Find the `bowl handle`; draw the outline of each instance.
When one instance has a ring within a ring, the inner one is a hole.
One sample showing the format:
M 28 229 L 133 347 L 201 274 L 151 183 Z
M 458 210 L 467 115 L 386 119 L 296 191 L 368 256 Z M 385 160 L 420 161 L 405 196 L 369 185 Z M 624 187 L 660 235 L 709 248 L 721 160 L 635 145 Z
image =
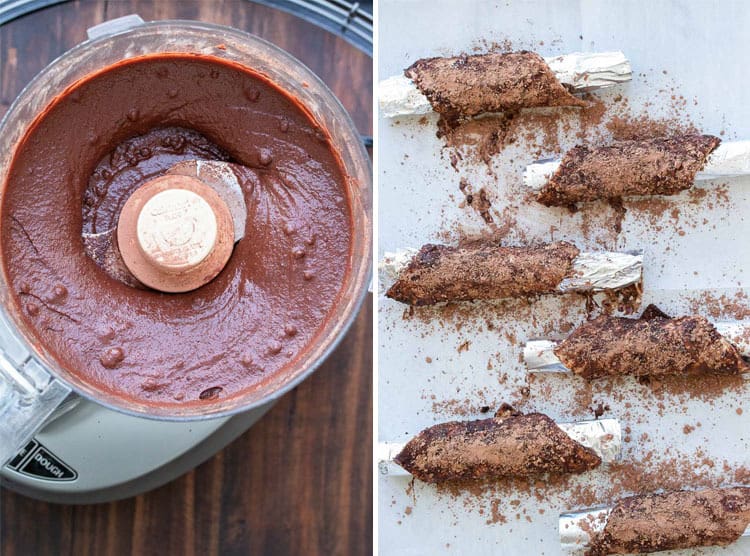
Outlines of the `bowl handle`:
M 73 407 L 78 401 L 78 396 L 72 393 L 69 387 L 51 375 L 46 369 L 16 338 L 4 318 L 0 318 L 0 467 L 16 456 L 45 424 Z

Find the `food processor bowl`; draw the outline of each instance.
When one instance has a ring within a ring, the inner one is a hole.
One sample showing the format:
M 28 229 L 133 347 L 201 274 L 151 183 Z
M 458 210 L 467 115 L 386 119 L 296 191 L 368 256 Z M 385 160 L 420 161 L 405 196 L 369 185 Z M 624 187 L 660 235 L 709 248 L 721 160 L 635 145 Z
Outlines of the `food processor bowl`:
M 193 53 L 232 61 L 262 75 L 302 104 L 316 123 L 328 131 L 343 167 L 350 206 L 352 233 L 349 268 L 333 309 L 306 350 L 290 367 L 277 372 L 255 386 L 230 397 L 207 401 L 201 404 L 148 405 L 99 388 L 68 371 L 36 342 L 11 302 L 7 277 L 0 272 L 0 461 L 6 461 L 57 411 L 62 401 L 76 394 L 116 411 L 152 419 L 177 421 L 202 420 L 229 416 L 268 405 L 298 384 L 317 368 L 336 346 L 354 319 L 367 292 L 371 272 L 372 208 L 372 180 L 369 159 L 358 133 L 348 114 L 333 94 L 317 76 L 288 53 L 259 38 L 232 28 L 194 21 L 166 21 L 144 22 L 139 16 L 126 16 L 89 29 L 89 39 L 70 50 L 49 65 L 21 92 L 0 123 L 0 203 L 4 195 L 15 150 L 35 120 L 55 98 L 87 76 L 123 60 L 163 53 Z

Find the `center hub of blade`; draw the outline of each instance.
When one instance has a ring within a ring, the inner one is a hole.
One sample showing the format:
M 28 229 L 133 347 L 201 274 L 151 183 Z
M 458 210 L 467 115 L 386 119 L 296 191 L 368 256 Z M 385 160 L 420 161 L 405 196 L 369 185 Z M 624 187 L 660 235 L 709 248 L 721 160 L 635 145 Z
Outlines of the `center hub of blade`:
M 117 230 L 117 240 L 124 263 L 133 275 L 146 286 L 165 292 L 184 292 L 198 288 L 216 277 L 225 266 L 231 254 L 234 241 L 234 228 L 230 211 L 226 204 L 213 189 L 196 178 L 179 175 L 166 175 L 147 182 L 132 194 L 122 209 Z

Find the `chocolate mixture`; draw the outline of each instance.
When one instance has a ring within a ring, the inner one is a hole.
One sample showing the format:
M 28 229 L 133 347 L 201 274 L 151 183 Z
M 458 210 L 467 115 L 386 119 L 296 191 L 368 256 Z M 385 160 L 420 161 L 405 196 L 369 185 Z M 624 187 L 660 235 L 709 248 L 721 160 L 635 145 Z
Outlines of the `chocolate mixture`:
M 582 473 L 601 465 L 601 459 L 590 449 L 573 440 L 548 417 L 538 413 L 522 415 L 505 404 L 494 418 L 472 421 L 442 423 L 426 429 L 410 441 L 397 456 L 394 461 L 422 481 L 433 483 L 477 480 L 504 477 L 527 477 L 547 473 L 561 474 Z
M 431 305 L 446 301 L 466 301 L 527 296 L 555 292 L 560 283 L 570 271 L 572 262 L 580 251 L 574 246 L 563 241 L 535 247 L 501 247 L 494 243 L 483 241 L 456 247 L 428 244 L 422 247 L 405 269 L 400 272 L 398 279 L 387 292 L 386 296 L 401 302 L 416 306 Z
M 600 147 L 576 146 L 565 154 L 560 166 L 537 196 L 537 201 L 548 206 L 567 206 L 582 202 L 604 199 L 617 199 L 627 196 L 656 195 L 672 195 L 692 187 L 696 175 L 703 167 L 709 155 L 720 144 L 720 139 L 709 135 L 688 134 L 637 141 L 623 141 Z
M 241 66 L 209 56 L 159 54 L 121 62 L 83 80 L 58 97 L 33 124 L 14 155 L 2 201 L 2 251 L 12 306 L 29 332 L 59 364 L 88 383 L 119 395 L 150 404 L 200 403 L 204 400 L 238 395 L 296 364 L 329 316 L 349 268 L 352 223 L 343 168 L 326 131 L 319 128 L 299 103 L 259 75 Z M 231 160 L 248 168 L 239 176 L 248 210 L 245 238 L 238 243 L 226 267 L 212 282 L 190 293 L 168 294 L 130 287 L 109 277 L 85 254 L 80 233 L 102 231 L 114 225 L 124 202 L 136 188 L 181 160 Z
M 411 79 L 430 102 L 435 112 L 439 113 L 449 126 L 453 126 L 460 120 L 484 113 L 514 111 L 525 108 L 563 106 L 586 106 L 585 102 L 573 96 L 559 81 L 541 56 L 528 50 L 508 53 L 493 53 L 445 58 L 440 57 L 421 59 L 405 70 L 405 75 Z
M 695 492 L 684 491 L 659 494 L 632 496 L 619 501 L 610 514 L 603 532 L 595 537 L 585 556 L 604 556 L 610 554 L 638 554 L 677 549 L 708 546 L 726 546 L 738 540 L 750 523 L 750 488 L 738 487 L 725 489 L 711 489 Z
M 703 373 L 728 374 L 738 374 L 748 369 L 736 347 L 722 337 L 713 325 L 703 317 L 693 316 L 670 318 L 651 305 L 639 319 L 635 319 L 603 315 L 578 327 L 571 335 L 557 346 L 554 351 L 563 364 L 573 372 L 588 379 L 593 379 L 608 376 L 630 374 L 637 376 L 681 375 Z

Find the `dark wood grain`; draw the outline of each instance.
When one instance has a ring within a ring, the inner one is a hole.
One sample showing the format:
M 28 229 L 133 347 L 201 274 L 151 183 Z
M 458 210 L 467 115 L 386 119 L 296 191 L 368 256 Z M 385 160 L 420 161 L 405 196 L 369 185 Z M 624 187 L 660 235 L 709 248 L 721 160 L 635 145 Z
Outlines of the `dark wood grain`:
M 0 493 L 0 553 L 4 556 L 51 555 L 237 555 L 254 554 L 355 555 L 372 553 L 372 309 L 370 297 L 343 343 L 314 376 L 282 399 L 262 421 L 219 454 L 189 474 L 151 493 L 117 503 L 87 506 L 60 506 L 34 501 L 5 490 Z M 361 133 L 371 135 L 372 85 L 371 59 L 338 38 L 292 16 L 242 0 L 157 0 L 70 1 L 0 26 L 0 116 L 22 88 L 46 64 L 85 37 L 85 29 L 105 19 L 138 12 L 145 20 L 168 18 L 199 19 L 242 28 L 270 40 L 302 60 L 327 83 L 350 112 Z

